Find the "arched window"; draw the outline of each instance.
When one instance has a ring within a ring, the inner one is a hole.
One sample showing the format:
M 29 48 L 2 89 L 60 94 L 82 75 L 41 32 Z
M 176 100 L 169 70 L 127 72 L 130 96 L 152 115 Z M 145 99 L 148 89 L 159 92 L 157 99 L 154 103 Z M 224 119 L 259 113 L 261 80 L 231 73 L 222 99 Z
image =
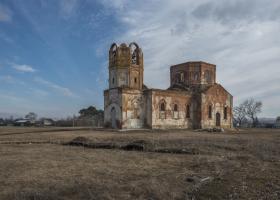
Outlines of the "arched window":
M 175 76 L 175 83 L 183 83 L 184 81 L 184 72 L 178 72 L 180 73 L 176 73 Z
M 224 110 L 224 119 L 227 120 L 227 107 L 225 105 Z
M 211 74 L 212 73 L 208 70 L 206 70 L 204 74 L 205 79 L 207 83 L 210 83 L 212 79 Z
M 112 59 L 112 64 L 115 65 L 116 63 L 116 58 L 117 50 L 117 46 L 114 42 L 111 46 L 110 51 L 111 51 Z
M 165 119 L 166 117 L 166 104 L 164 100 L 162 99 L 159 103 L 159 118 L 161 119 Z
M 177 113 L 178 109 L 178 105 L 176 103 L 174 106 L 174 111 L 176 111 Z
M 179 111 L 178 113 L 179 109 L 178 108 L 178 104 L 174 104 L 173 109 L 173 117 L 174 119 L 178 119 L 179 117 Z
M 199 73 L 198 72 L 194 72 L 194 80 L 197 81 L 199 80 Z
M 183 83 L 184 81 L 184 73 L 182 71 L 180 74 L 180 83 Z
M 130 47 L 131 59 L 131 63 L 134 64 L 139 65 L 139 48 L 137 44 L 136 43 L 132 43 L 128 46 Z
M 208 110 L 208 118 L 211 119 L 212 117 L 212 105 L 209 105 Z
M 190 106 L 188 104 L 186 107 L 186 118 L 190 118 Z
M 114 76 L 112 79 L 112 84 L 114 84 L 115 80 L 114 81 Z
M 138 62 L 137 53 L 135 49 L 132 54 L 131 61 L 132 59 L 132 64 L 137 64 Z

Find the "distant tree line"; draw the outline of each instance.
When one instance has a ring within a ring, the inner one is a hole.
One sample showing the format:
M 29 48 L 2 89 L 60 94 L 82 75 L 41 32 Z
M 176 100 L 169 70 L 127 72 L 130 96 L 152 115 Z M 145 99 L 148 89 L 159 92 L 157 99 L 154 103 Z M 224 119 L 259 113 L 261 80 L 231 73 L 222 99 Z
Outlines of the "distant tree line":
M 38 119 L 38 115 L 34 112 L 30 112 L 26 114 L 24 118 L 20 118 L 14 119 L 11 117 L 8 119 L 4 119 L 0 118 L 0 126 L 14 125 L 15 126 L 54 126 L 67 127 L 86 126 L 97 127 L 101 127 L 103 126 L 104 114 L 103 110 L 97 108 L 93 106 L 89 106 L 88 108 L 84 108 L 79 111 L 79 116 L 74 115 L 70 117 L 64 118 L 65 119 L 54 120 L 50 118 L 42 118 Z
M 93 106 L 89 106 L 88 108 L 84 108 L 79 111 L 79 116 L 75 116 L 75 115 L 71 117 L 67 117 L 66 119 L 61 119 L 56 121 L 56 126 L 77 127 L 86 126 L 97 127 L 101 127 L 103 126 L 104 116 L 104 111 Z

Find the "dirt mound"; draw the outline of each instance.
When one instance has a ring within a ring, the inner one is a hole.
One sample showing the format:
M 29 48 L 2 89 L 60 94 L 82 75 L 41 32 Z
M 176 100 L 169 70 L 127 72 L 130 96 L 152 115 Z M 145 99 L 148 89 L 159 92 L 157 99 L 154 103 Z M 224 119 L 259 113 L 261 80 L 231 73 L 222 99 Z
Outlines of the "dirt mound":
M 137 140 L 120 147 L 124 150 L 130 151 L 134 150 L 135 152 L 135 150 L 140 151 L 147 151 L 152 150 L 152 144 L 147 141 L 143 140 Z
M 182 154 L 186 154 L 195 155 L 200 153 L 198 149 L 194 148 L 162 148 L 160 149 L 156 149 L 153 151 L 160 153 L 167 153 Z
M 184 154 L 189 154 L 194 155 L 199 153 L 198 149 L 194 148 L 162 148 L 158 149 L 154 147 L 154 146 L 151 142 L 144 140 L 136 140 L 126 144 L 110 143 L 106 143 L 102 142 L 97 143 L 92 141 L 87 138 L 83 137 L 78 137 L 73 139 L 73 140 L 69 142 L 64 144 L 65 145 L 81 146 L 90 148 L 101 149 L 119 149 L 127 151 L 137 151 L 152 152 L 163 153 Z
M 97 142 L 99 143 L 94 142 L 91 140 L 85 137 L 77 137 L 70 141 L 71 142 L 64 143 L 64 145 L 81 146 L 90 148 L 103 149 L 116 149 L 120 147 L 117 144 L 111 143 Z
M 70 141 L 71 142 L 66 143 L 67 145 L 71 145 L 82 146 L 86 144 L 90 144 L 92 141 L 89 139 L 85 137 L 80 137 L 82 136 L 78 137 L 77 137 Z

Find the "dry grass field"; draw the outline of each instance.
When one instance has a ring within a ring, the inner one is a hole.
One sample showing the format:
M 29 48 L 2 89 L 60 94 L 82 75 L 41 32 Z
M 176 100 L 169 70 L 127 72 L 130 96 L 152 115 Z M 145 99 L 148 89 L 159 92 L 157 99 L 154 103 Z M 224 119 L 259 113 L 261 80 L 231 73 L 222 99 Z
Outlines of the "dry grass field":
M 148 130 L 123 132 L 84 129 L 10 128 L 0 128 L 0 200 L 22 200 L 103 199 L 212 199 L 280 199 L 280 130 L 262 129 L 231 131 L 220 133 L 199 132 L 184 130 L 150 131 Z M 129 149 L 121 148 L 139 141 L 147 146 L 143 149 Z M 81 146 L 65 145 L 77 137 L 86 144 Z M 113 148 L 107 148 L 107 144 Z

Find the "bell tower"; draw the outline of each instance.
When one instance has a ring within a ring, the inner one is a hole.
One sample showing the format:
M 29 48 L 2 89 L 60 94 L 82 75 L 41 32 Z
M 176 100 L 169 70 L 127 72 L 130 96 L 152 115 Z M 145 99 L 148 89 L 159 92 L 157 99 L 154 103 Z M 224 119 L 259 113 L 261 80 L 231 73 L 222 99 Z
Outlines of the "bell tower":
M 143 54 L 141 48 L 134 42 L 129 44 L 129 46 L 123 43 L 119 46 L 113 42 L 109 51 L 109 89 L 118 88 L 117 87 L 134 89 L 138 90 L 142 90 L 143 84 Z

